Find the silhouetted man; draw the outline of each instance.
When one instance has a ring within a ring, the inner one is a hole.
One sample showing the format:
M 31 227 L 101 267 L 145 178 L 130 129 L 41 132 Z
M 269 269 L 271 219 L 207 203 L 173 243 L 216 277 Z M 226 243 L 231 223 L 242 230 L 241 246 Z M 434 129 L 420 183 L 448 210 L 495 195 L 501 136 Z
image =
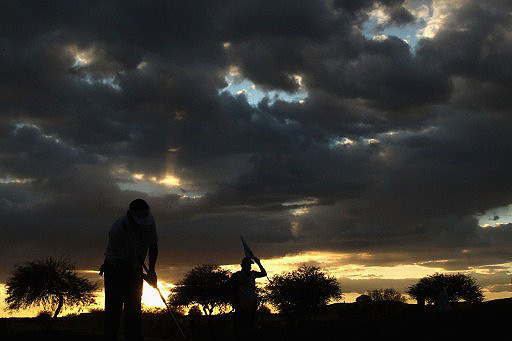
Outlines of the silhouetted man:
M 449 302 L 449 298 L 447 290 L 447 286 L 442 286 L 438 293 L 436 304 L 438 311 L 442 312 L 446 312 L 451 310 L 451 307 Z
M 143 265 L 149 249 L 149 272 L 146 278 L 150 284 L 156 285 L 157 279 L 155 268 L 158 253 L 156 228 L 154 219 L 150 212 L 149 206 L 143 199 L 136 199 L 130 203 L 127 213 L 118 219 L 110 228 L 105 261 L 100 270 L 100 275 L 105 274 L 104 280 L 105 286 L 105 339 L 110 340 L 115 340 L 118 332 L 121 312 L 124 304 L 124 326 L 126 340 L 142 340 L 141 325 L 141 301 L 143 281 Z
M 241 270 L 234 273 L 231 277 L 230 281 L 232 289 L 233 299 L 233 303 L 235 310 L 235 326 L 238 332 L 243 330 L 250 331 L 254 326 L 255 315 L 258 305 L 258 298 L 256 292 L 255 278 L 265 277 L 267 274 L 259 259 L 255 257 L 253 259 L 259 267 L 260 272 L 251 270 L 251 266 L 253 262 L 250 257 L 244 257 L 241 263 Z

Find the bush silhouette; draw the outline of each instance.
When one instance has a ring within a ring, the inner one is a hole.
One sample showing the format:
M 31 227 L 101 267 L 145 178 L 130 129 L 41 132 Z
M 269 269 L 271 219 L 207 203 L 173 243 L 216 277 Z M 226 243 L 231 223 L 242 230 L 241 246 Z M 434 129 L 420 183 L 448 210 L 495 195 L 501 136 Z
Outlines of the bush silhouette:
M 48 325 L 48 329 L 50 329 L 58 315 L 61 311 L 62 307 L 72 307 L 81 309 L 95 302 L 94 292 L 97 288 L 97 285 L 84 278 L 78 276 L 74 270 L 74 266 L 69 260 L 65 259 L 56 260 L 50 257 L 15 265 L 15 268 L 7 282 L 7 296 L 5 300 L 7 304 L 7 309 L 13 311 L 34 306 L 41 306 L 55 310 L 53 316 Z
M 394 288 L 378 288 L 380 289 L 375 289 L 367 291 L 366 294 L 370 297 L 372 301 L 394 301 L 401 302 L 405 303 L 408 299 Z
M 48 321 L 52 318 L 52 314 L 51 312 L 46 310 L 42 310 L 37 314 L 36 319 L 47 321 Z
M 187 306 L 193 304 L 200 305 L 205 315 L 211 315 L 215 308 L 225 308 L 230 302 L 230 293 L 228 283 L 230 276 L 230 272 L 219 267 L 218 265 L 204 264 L 194 268 L 186 274 L 183 279 L 178 282 L 176 287 L 171 292 L 169 299 L 174 306 Z
M 270 315 L 272 314 L 271 309 L 267 306 L 263 304 L 262 304 L 258 307 L 257 312 L 261 315 Z
M 266 286 L 267 293 L 266 300 L 274 306 L 281 312 L 302 315 L 309 315 L 319 310 L 332 300 L 342 298 L 340 286 L 334 277 L 330 277 L 321 271 L 319 267 L 303 265 L 296 270 L 279 275 L 273 276 L 271 283 Z
M 196 316 L 201 316 L 202 314 L 201 310 L 198 305 L 194 305 L 189 309 L 188 314 L 189 316 L 198 317 Z
M 455 302 L 463 300 L 467 302 L 474 303 L 483 301 L 483 294 L 481 288 L 471 276 L 459 273 L 455 274 L 442 274 L 436 273 L 436 274 L 422 278 L 415 284 L 410 287 L 407 292 L 412 298 L 420 302 L 425 301 L 430 304 L 434 304 L 437 300 L 439 296 L 439 293 L 445 286 L 449 302 Z

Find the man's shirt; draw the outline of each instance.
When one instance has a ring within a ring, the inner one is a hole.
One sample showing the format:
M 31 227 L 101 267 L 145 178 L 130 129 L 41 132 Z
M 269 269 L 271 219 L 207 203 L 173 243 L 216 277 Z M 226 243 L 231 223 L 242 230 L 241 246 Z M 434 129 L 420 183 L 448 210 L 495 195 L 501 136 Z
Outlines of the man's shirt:
M 256 271 L 251 271 L 247 274 L 242 271 L 238 271 L 232 275 L 232 279 L 234 282 L 235 287 L 240 298 L 245 298 L 256 299 L 256 294 L 255 292 L 256 288 L 255 283 L 256 275 Z
M 230 280 L 234 290 L 235 290 L 235 298 L 239 303 L 243 303 L 245 301 L 256 301 L 257 299 L 255 279 L 265 276 L 260 272 L 251 270 L 248 274 L 243 271 L 237 271 L 232 275 Z
M 151 225 L 136 225 L 131 223 L 126 214 L 113 223 L 109 231 L 109 237 L 107 249 L 105 254 L 107 262 L 114 266 L 127 266 L 135 270 L 140 271 L 145 260 L 149 246 L 158 242 L 155 223 L 153 218 Z

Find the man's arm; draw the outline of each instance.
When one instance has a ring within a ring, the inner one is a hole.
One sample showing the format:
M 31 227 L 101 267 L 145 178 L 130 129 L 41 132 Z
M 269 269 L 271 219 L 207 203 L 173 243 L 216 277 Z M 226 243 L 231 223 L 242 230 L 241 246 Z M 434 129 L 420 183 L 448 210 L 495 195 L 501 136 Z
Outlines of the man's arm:
M 158 255 L 158 244 L 156 243 L 149 245 L 149 255 L 148 253 L 149 261 L 149 271 L 151 272 L 155 272 L 155 268 L 156 262 Z
M 228 287 L 230 299 L 235 309 L 239 306 L 239 293 L 238 280 L 237 273 L 233 273 L 235 274 L 232 274 L 228 282 Z
M 155 270 L 156 261 L 158 256 L 158 244 L 156 243 L 152 243 L 154 244 L 150 244 L 148 254 L 149 261 L 149 265 L 148 282 L 153 285 L 153 284 L 156 285 L 157 281 L 157 276 Z
M 259 259 L 255 257 L 253 258 L 256 264 L 258 265 L 260 272 L 255 272 L 256 278 L 263 277 L 267 276 L 267 272 L 266 271 L 262 265 Z
M 105 256 L 103 264 L 100 266 L 99 273 L 100 276 L 103 276 L 107 268 L 107 259 L 108 257 L 112 257 L 112 253 L 114 252 L 114 247 L 116 244 L 115 235 L 113 231 L 115 227 L 115 222 L 109 229 L 108 235 L 107 246 L 106 252 L 104 254 Z

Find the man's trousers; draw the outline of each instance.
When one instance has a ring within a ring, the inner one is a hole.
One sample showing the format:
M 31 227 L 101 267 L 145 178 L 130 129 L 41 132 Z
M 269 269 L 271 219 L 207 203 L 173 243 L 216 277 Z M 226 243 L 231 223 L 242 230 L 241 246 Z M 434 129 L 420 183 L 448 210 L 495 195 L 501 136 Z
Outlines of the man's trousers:
M 108 266 L 105 270 L 104 280 L 105 286 L 105 340 L 116 340 L 120 322 L 121 312 L 124 311 L 124 322 L 125 340 L 143 340 L 141 330 L 141 301 L 143 281 L 142 272 L 137 272 L 125 267 L 120 267 Z

